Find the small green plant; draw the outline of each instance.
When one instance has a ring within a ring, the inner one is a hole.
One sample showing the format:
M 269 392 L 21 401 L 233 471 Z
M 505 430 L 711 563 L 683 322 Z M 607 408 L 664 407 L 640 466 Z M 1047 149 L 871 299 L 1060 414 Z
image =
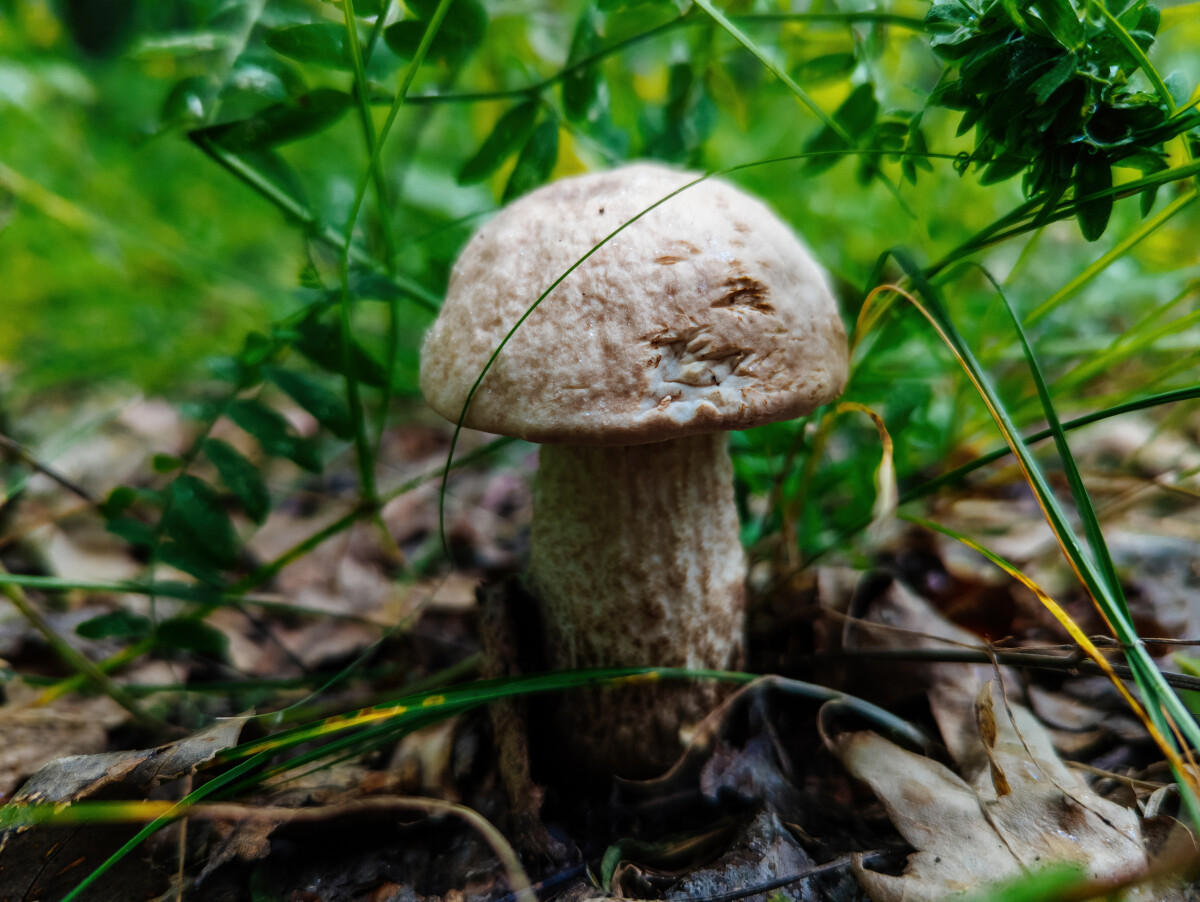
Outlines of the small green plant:
M 1146 57 L 1161 23 L 1160 9 L 1145 0 L 1116 4 L 1086 0 L 1034 0 L 1025 4 L 1006 0 L 936 0 L 926 17 L 933 50 L 949 64 L 930 101 L 963 113 L 957 133 L 975 130 L 975 149 L 960 164 L 983 166 L 982 183 L 991 184 L 1022 174 L 1027 195 L 1038 198 L 1046 215 L 1071 187 L 1077 201 L 1076 217 L 1084 237 L 1093 242 L 1105 232 L 1113 207 L 1113 166 L 1149 174 L 1169 168 L 1164 143 L 1200 125 L 1200 111 L 1178 109 L 1188 95 L 1178 74 L 1162 79 Z M 1142 215 L 1153 205 L 1157 184 L 1142 189 Z M 1138 90 L 1130 80 L 1140 70 L 1153 90 Z

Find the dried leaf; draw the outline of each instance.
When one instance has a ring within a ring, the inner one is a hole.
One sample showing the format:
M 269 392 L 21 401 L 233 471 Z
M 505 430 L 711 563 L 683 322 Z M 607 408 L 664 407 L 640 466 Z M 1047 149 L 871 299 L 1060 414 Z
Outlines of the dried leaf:
M 101 795 L 105 799 L 143 799 L 155 785 L 190 774 L 220 751 L 236 743 L 246 718 L 225 719 L 187 738 L 153 749 L 64 757 L 43 766 L 18 792 L 10 804 L 69 803 Z M 85 874 L 115 851 L 136 830 L 136 826 L 107 824 L 83 828 L 76 826 L 17 828 L 0 833 L 0 899 L 61 898 Z M 163 891 L 161 875 L 146 868 L 135 856 L 127 858 L 104 878 L 93 898 L 147 898 Z
M 1148 864 L 1136 813 L 1098 796 L 1056 756 L 1047 732 L 1030 712 L 1016 705 L 992 720 L 996 735 L 991 755 L 976 753 L 958 761 L 962 777 L 942 764 L 904 750 L 872 732 L 855 732 L 834 740 L 835 751 L 852 774 L 869 785 L 884 804 L 897 831 L 916 848 L 903 876 L 891 876 L 856 867 L 856 875 L 875 902 L 938 900 L 1055 864 L 1077 864 L 1094 880 L 1116 882 L 1145 874 Z M 991 776 L 998 769 L 1011 791 L 1001 795 Z

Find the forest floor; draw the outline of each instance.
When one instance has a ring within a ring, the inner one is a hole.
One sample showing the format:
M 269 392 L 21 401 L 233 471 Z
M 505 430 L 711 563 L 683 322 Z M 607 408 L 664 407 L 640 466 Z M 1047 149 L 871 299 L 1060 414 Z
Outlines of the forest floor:
M 438 488 L 451 430 L 419 419 L 385 433 L 378 472 L 382 493 L 412 484 L 382 510 L 387 538 L 367 519 L 319 544 L 239 602 L 211 610 L 199 627 L 111 672 L 131 706 L 77 679 L 57 644 L 102 663 L 136 642 L 136 624 L 177 620 L 197 603 L 115 589 L 144 575 L 145 562 L 105 529 L 95 505 L 117 484 L 152 484 L 154 454 L 181 454 L 191 440 L 188 423 L 165 401 L 114 398 L 79 407 L 47 402 L 24 431 L 60 480 L 34 474 L 4 506 L 0 559 L 8 573 L 63 581 L 9 587 L 0 605 L 0 798 L 7 802 L 114 803 L 83 821 L 15 829 L 11 803 L 0 848 L 0 899 L 62 899 L 93 875 L 79 899 L 332 900 L 512 899 L 528 879 L 539 898 L 929 900 L 1015 878 L 1030 898 L 1082 898 L 1125 889 L 1136 899 L 1197 899 L 1185 880 L 1197 854 L 1161 753 L 1112 681 L 1084 657 L 1036 594 L 955 539 L 898 518 L 875 523 L 868 536 L 807 566 L 770 545 L 752 551 L 747 671 L 772 676 L 732 692 L 694 732 L 676 767 L 649 782 L 589 777 L 498 735 L 514 724 L 476 704 L 442 717 L 443 691 L 492 672 L 481 658 L 479 586 L 503 594 L 525 556 L 536 450 L 516 443 L 451 476 L 445 529 L 454 567 L 445 562 L 438 527 Z M 1162 428 L 1134 414 L 1081 431 L 1075 444 L 1139 630 L 1180 685 L 1199 687 L 1189 641 L 1200 636 L 1200 421 Z M 928 501 L 920 515 L 984 542 L 1055 599 L 1088 636 L 1106 633 L 1015 468 L 1002 462 Z M 273 560 L 354 508 L 351 465 L 306 478 L 277 460 L 270 484 L 291 486 L 246 546 L 246 571 Z M 214 788 L 189 810 L 115 862 L 110 858 L 147 822 L 204 785 Z M 430 707 L 425 720 L 404 720 L 395 706 L 353 721 L 352 713 L 410 696 Z M 498 708 L 535 721 L 570 692 L 539 702 L 503 701 Z M 281 757 L 252 758 L 298 723 L 311 729 Z M 29 468 L 12 461 L 9 485 Z M 186 580 L 160 566 L 156 579 Z M 1059 862 L 1082 870 L 1041 872 Z M 488 437 L 468 436 L 468 452 Z

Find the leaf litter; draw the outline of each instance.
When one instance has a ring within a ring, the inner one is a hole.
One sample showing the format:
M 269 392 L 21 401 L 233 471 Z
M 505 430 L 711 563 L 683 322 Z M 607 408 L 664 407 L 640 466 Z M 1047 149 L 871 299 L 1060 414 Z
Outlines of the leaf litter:
M 843 900 L 944 898 L 956 860 L 967 861 L 969 888 L 1056 860 L 1080 861 L 1099 879 L 1133 878 L 1191 851 L 1189 835 L 1168 818 L 1138 815 L 1153 781 L 1125 785 L 1105 776 L 1096 783 L 1125 806 L 1096 793 L 1054 750 L 1067 749 L 1124 772 L 1154 778 L 1135 721 L 1118 727 L 1121 708 L 1110 686 L 1095 677 L 1032 683 L 1004 669 L 1004 693 L 996 687 L 994 667 L 939 663 L 872 665 L 851 659 L 843 687 L 921 717 L 903 699 L 923 691 L 949 753 L 941 762 L 896 746 L 830 706 L 784 698 L 768 688 L 745 693 L 715 712 L 677 768 L 657 782 L 617 785 L 610 800 L 537 785 L 535 813 L 558 846 L 553 860 L 529 859 L 543 897 L 656 896 L 680 900 L 784 897 Z M 497 854 L 472 826 L 386 808 L 415 793 L 463 803 L 519 838 L 494 758 L 495 727 L 483 716 L 467 715 L 322 768 L 274 777 L 239 805 L 212 809 L 146 847 L 157 868 L 135 855 L 105 878 L 122 896 L 175 885 L 178 848 L 184 848 L 197 891 L 237 898 L 249 883 L 314 898 L 440 899 L 503 898 L 510 892 Z M 328 617 L 222 610 L 209 618 L 229 639 L 225 661 L 181 655 L 125 676 L 162 683 L 326 672 L 373 645 L 399 621 L 409 625 L 386 642 L 388 680 L 408 681 L 470 657 L 477 647 L 475 588 L 481 575 L 518 569 L 530 497 L 523 477 L 469 471 L 457 475 L 450 504 L 452 545 L 467 569 L 407 582 L 369 525 L 335 536 L 279 574 L 262 597 L 328 613 Z M 956 552 L 954 544 L 892 531 L 895 568 L 970 630 L 955 625 L 897 581 L 868 615 L 904 632 L 882 641 L 909 648 L 980 645 L 980 635 L 1042 643 L 1058 637 L 1032 600 Z M 160 749 L 53 760 L 21 790 L 63 800 L 169 798 L 205 756 Z M 115 825 L 35 828 L 8 836 L 0 852 L 0 874 L 37 889 L 71 885 L 134 831 Z M 813 596 L 845 596 L 862 582 L 860 571 L 821 569 L 819 594 L 810 581 L 759 585 L 762 609 L 779 613 L 772 639 L 794 650 L 773 658 L 761 639 L 752 640 L 755 669 L 800 672 L 837 686 L 839 666 L 790 657 L 811 622 Z M 335 480 L 300 479 L 284 464 L 292 488 L 248 546 L 258 560 L 269 560 L 337 517 L 344 508 Z M 1195 615 L 1184 548 L 1146 538 L 1133 507 L 1124 514 L 1139 552 L 1165 556 L 1150 574 L 1130 565 L 1149 605 L 1181 633 Z M 11 773 L 12 784 L 54 755 L 110 749 L 127 728 L 106 698 L 81 699 L 79 746 L 35 743 Z M 436 549 L 436 494 L 426 486 L 398 495 L 383 512 L 390 533 L 409 562 Z M 445 434 L 416 426 L 388 433 L 389 484 L 399 485 L 439 464 Z M 976 518 L 973 528 L 1022 540 L 1028 505 L 974 489 L 944 515 Z M 66 613 L 145 608 L 139 596 L 70 593 Z M 815 625 L 829 647 L 880 642 L 878 631 L 840 621 Z M 22 863 L 62 836 L 77 868 L 33 874 Z M 63 511 L 61 489 L 40 480 L 20 513 Z M 1054 581 L 1056 564 L 1038 541 L 1007 549 Z M 348 684 L 328 698 L 326 711 L 354 708 L 364 688 Z M 72 578 L 87 579 L 86 556 L 54 557 Z M 36 644 L 10 644 L 23 669 L 37 658 Z M 1138 887 L 1131 898 L 1173 900 L 1175 890 Z M 80 648 L 101 649 L 72 635 L 77 613 L 59 626 Z M 1052 723 L 1046 730 L 1019 703 L 1023 698 Z M 972 842 L 947 825 L 971 823 Z M 161 612 L 184 610 L 186 605 L 158 599 Z M 234 713 L 217 700 L 205 706 L 210 713 Z M 303 699 L 294 689 L 275 700 Z M 188 750 L 203 732 L 179 742 Z M 864 783 L 882 800 L 873 806 Z

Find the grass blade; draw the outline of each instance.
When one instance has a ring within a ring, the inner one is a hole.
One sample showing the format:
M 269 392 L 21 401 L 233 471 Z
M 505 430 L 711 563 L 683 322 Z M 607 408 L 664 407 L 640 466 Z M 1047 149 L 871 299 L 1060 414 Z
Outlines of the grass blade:
M 924 303 L 901 289 L 897 289 L 919 309 L 959 360 L 1012 449 L 1066 557 L 1124 649 L 1134 677 L 1146 701 L 1146 710 L 1154 727 L 1152 736 L 1173 767 L 1185 806 L 1193 822 L 1200 825 L 1200 809 L 1194 777 L 1183 765 L 1179 745 L 1200 746 L 1200 727 L 1157 668 L 1132 623 L 1093 510 L 1075 465 L 1028 341 L 1010 304 L 1004 299 L 1026 352 L 1027 362 L 1043 397 L 1046 411 L 1084 523 L 1093 557 L 1086 552 L 1029 448 L 1020 435 L 988 377 L 947 316 L 936 291 L 906 251 L 895 248 L 890 252 L 908 275 Z

